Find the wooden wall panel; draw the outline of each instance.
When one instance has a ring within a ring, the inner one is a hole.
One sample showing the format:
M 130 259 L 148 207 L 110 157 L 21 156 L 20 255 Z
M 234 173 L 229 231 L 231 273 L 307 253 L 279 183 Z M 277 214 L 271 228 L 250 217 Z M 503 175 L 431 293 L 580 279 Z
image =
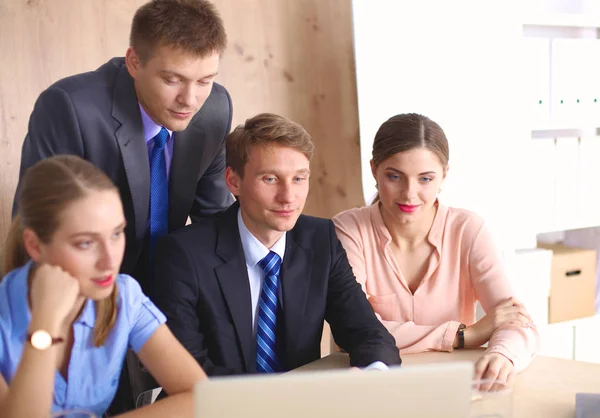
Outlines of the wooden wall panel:
M 225 21 L 230 45 L 223 58 L 219 79 L 230 91 L 234 102 L 234 123 L 242 123 L 245 119 L 258 113 L 267 111 L 281 114 L 302 124 L 314 138 L 316 153 L 312 163 L 311 189 L 305 212 L 310 215 L 329 217 L 344 209 L 364 204 L 362 195 L 357 105 L 352 31 L 351 0 L 214 0 Z

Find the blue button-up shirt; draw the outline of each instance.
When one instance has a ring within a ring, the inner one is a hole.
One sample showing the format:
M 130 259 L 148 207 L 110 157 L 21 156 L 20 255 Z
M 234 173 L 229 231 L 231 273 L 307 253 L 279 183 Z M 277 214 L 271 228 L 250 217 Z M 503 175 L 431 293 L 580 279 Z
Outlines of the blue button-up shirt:
M 107 410 L 116 392 L 120 374 L 128 347 L 138 352 L 160 325 L 166 322 L 166 318 L 142 292 L 138 283 L 131 276 L 120 274 L 115 281 L 118 288 L 116 321 L 104 345 L 100 347 L 94 347 L 93 330 L 96 319 L 95 303 L 91 300 L 87 300 L 79 317 L 73 324 L 74 342 L 68 367 L 68 383 L 57 370 L 54 381 L 53 412 L 71 409 L 82 409 L 90 411 L 100 416 Z M 27 296 L 28 292 L 27 281 L 31 262 L 6 274 L 0 285 L 0 372 L 9 386 L 13 379 L 19 364 L 31 316 Z

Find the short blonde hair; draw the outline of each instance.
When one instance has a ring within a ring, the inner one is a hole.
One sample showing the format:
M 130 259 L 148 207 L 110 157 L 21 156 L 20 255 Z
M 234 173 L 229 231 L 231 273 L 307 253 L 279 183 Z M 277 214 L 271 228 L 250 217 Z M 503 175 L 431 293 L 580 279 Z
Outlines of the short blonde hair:
M 262 113 L 246 120 L 245 124 L 239 126 L 229 134 L 226 140 L 226 165 L 243 178 L 244 166 L 248 161 L 251 148 L 255 146 L 269 146 L 274 144 L 295 149 L 305 155 L 310 162 L 314 151 L 314 146 L 311 137 L 305 129 L 299 124 L 281 116 L 270 113 Z

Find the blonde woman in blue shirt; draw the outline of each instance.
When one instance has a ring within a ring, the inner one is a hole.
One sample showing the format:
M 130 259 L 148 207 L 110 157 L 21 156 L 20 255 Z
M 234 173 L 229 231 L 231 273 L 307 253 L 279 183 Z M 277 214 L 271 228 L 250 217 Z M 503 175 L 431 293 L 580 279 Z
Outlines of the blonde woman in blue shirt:
M 128 347 L 135 351 L 144 365 L 170 396 L 149 406 L 127 413 L 123 417 L 172 417 L 193 416 L 192 390 L 194 383 L 207 377 L 199 366 L 165 326 L 165 317 L 143 293 L 135 279 L 119 273 L 125 245 L 125 220 L 118 190 L 104 173 L 88 162 L 73 156 L 58 156 L 42 160 L 28 170 L 22 182 L 18 203 L 18 215 L 14 220 L 5 246 L 4 265 L 6 275 L 0 284 L 0 418 L 47 418 L 50 411 L 84 409 L 101 416 L 109 406 L 115 394 L 123 361 Z

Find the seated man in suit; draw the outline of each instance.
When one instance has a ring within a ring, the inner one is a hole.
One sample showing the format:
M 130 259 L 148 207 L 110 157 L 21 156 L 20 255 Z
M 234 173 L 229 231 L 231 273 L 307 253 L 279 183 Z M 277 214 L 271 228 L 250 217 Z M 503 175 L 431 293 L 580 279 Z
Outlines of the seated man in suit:
M 300 125 L 274 114 L 259 114 L 238 127 L 226 138 L 226 184 L 238 201 L 225 211 L 170 234 L 159 241 L 156 251 L 154 268 L 157 286 L 156 304 L 167 315 L 169 328 L 209 375 L 288 371 L 320 358 L 320 342 L 325 319 L 330 325 L 336 343 L 349 354 L 352 366 L 378 368 L 402 363 L 394 339 L 380 323 L 357 282 L 330 220 L 301 215 L 309 189 L 309 163 L 314 149 L 309 135 Z

